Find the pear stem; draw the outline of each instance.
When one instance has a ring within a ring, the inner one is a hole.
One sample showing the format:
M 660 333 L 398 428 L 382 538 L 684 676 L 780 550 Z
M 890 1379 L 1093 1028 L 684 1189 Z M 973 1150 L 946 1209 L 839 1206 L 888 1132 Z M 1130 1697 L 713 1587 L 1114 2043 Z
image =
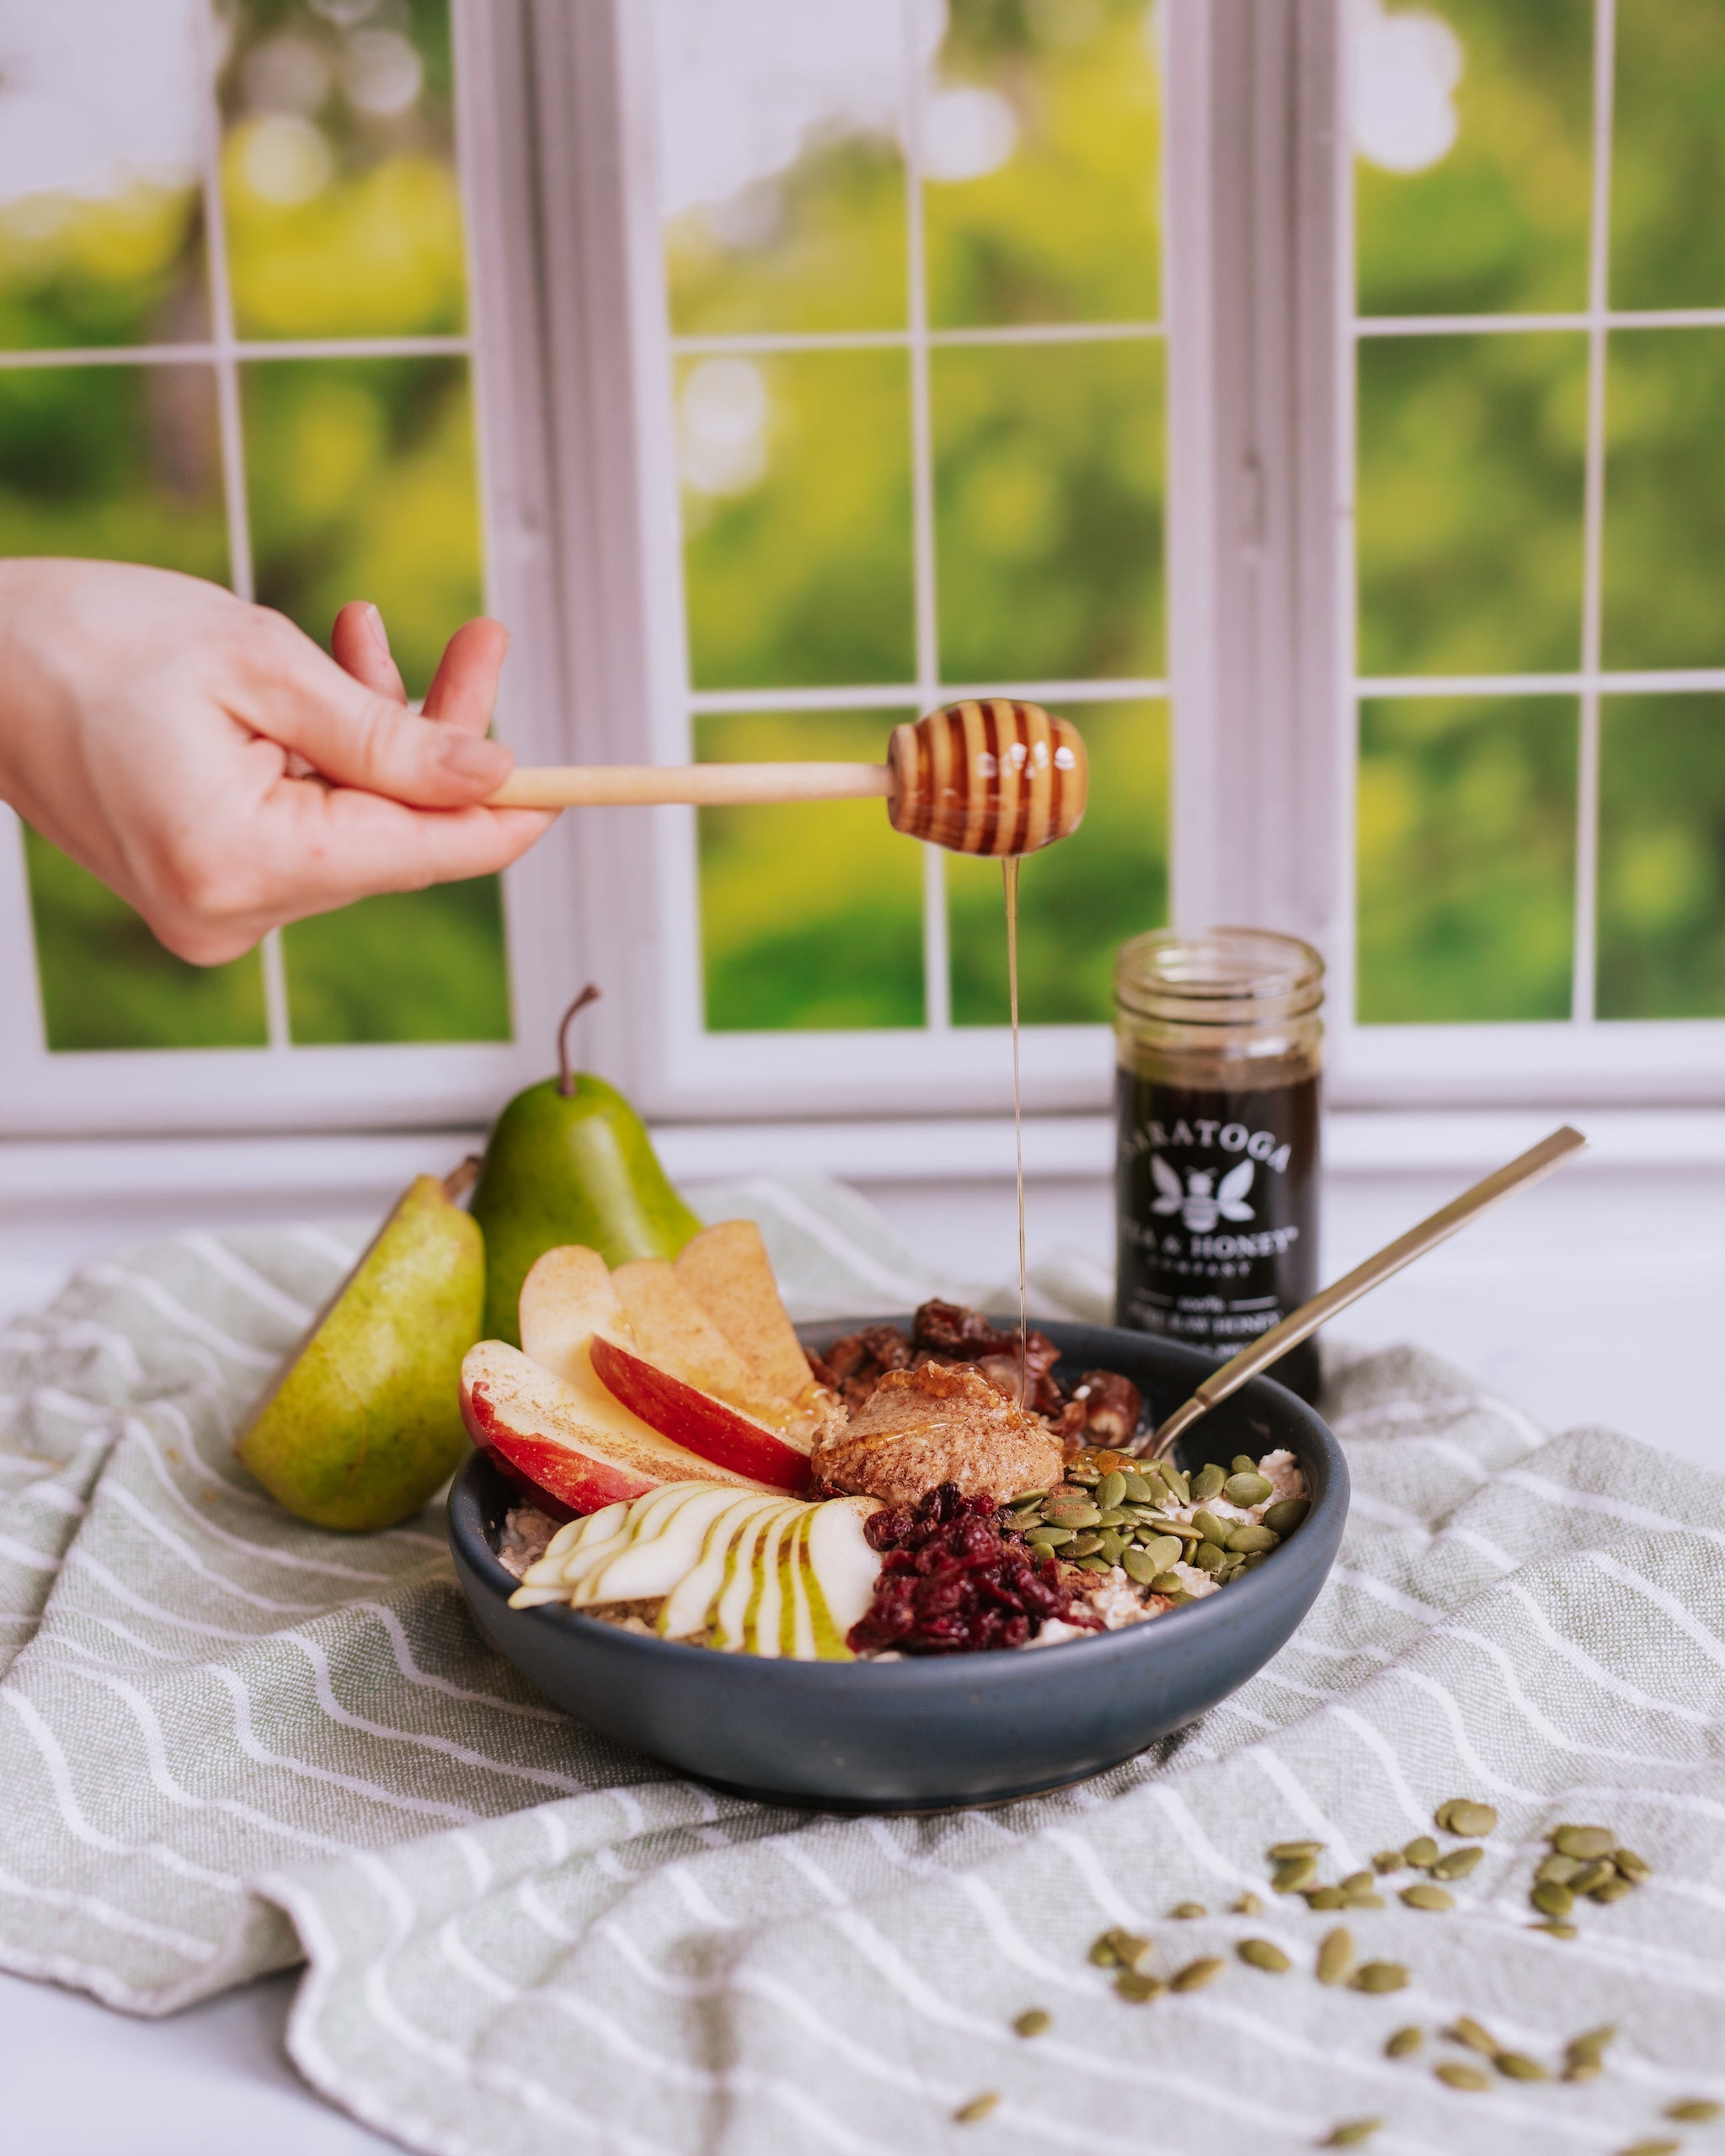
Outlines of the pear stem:
M 483 1155 L 475 1154 L 467 1155 L 441 1181 L 446 1198 L 451 1202 L 457 1201 L 477 1183 L 483 1164 Z
M 572 1022 L 583 1009 L 600 997 L 601 990 L 595 984 L 588 983 L 563 1016 L 558 1035 L 558 1090 L 563 1097 L 572 1097 L 575 1090 L 575 1075 L 571 1068 L 569 1045 L 569 1033 Z

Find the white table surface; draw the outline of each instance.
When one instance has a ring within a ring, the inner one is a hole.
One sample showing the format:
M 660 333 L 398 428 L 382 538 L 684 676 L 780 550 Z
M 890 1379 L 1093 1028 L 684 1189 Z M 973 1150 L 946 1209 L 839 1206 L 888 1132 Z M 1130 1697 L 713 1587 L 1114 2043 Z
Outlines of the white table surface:
M 1477 1374 L 1550 1428 L 1606 1423 L 1725 1470 L 1725 1428 L 1708 1368 L 1725 1303 L 1725 1168 L 1577 1169 L 1517 1200 L 1348 1315 L 1338 1329 L 1359 1345 L 1416 1340 Z M 281 2042 L 294 1978 L 271 1978 L 163 2022 L 137 2022 L 56 1988 L 0 1975 L 0 2057 L 5 2059 L 4 2148 L 19 2156 L 349 2156 L 393 2146 L 323 2103 L 297 2079 Z M 868 1191 L 910 1243 L 962 1277 L 993 1280 L 1013 1228 L 1010 1187 L 996 1182 L 871 1183 Z M 1332 1277 L 1451 1195 L 1471 1173 L 1362 1174 L 1333 1178 L 1327 1197 L 1324 1277 Z M 1043 1178 L 1031 1191 L 1032 1259 L 1065 1248 L 1105 1258 L 1111 1231 L 1109 1193 L 1101 1180 Z M 40 1241 L 0 1229 L 0 1313 L 50 1292 L 77 1251 L 62 1243 L 45 1262 Z M 91 1253 L 126 1233 L 92 1215 L 85 1232 Z

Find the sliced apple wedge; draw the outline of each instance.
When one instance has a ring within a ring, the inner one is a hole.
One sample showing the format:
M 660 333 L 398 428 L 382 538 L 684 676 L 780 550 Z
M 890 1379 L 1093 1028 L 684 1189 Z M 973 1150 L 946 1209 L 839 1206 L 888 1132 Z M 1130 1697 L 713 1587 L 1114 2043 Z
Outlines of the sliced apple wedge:
M 588 1342 L 595 1331 L 606 1331 L 627 1342 L 630 1337 L 623 1307 L 606 1261 L 597 1251 L 581 1246 L 561 1246 L 545 1251 L 529 1270 L 520 1293 L 519 1318 L 523 1352 L 557 1375 L 574 1380 L 582 1363 Z
M 610 1276 L 629 1331 L 619 1337 L 646 1361 L 775 1428 L 793 1411 L 793 1404 L 766 1393 L 757 1383 L 749 1366 L 666 1259 L 642 1259 L 620 1265 Z
M 792 1405 L 801 1401 L 812 1383 L 812 1372 L 779 1294 L 768 1254 L 756 1222 L 740 1219 L 713 1225 L 693 1236 L 673 1262 L 675 1273 L 750 1370 L 757 1396 Z
M 559 1378 L 524 1353 L 494 1340 L 471 1348 L 462 1366 L 461 1402 L 464 1420 L 476 1445 L 492 1452 L 519 1476 L 578 1513 L 590 1513 L 672 1482 L 694 1481 L 760 1490 L 763 1486 L 672 1442 L 625 1407 L 595 1377 L 585 1355 L 577 1358 L 569 1376 Z
M 791 1502 L 745 1495 L 739 1496 L 710 1522 L 696 1561 L 663 1602 L 654 1626 L 660 1636 L 677 1640 L 708 1635 L 733 1551 L 757 1521 L 763 1526 L 766 1517 Z
M 590 1342 L 591 1367 L 617 1400 L 648 1425 L 674 1443 L 732 1472 L 787 1492 L 798 1492 L 809 1486 L 809 1468 L 807 1454 L 738 1409 L 660 1369 L 602 1333 L 595 1333 Z

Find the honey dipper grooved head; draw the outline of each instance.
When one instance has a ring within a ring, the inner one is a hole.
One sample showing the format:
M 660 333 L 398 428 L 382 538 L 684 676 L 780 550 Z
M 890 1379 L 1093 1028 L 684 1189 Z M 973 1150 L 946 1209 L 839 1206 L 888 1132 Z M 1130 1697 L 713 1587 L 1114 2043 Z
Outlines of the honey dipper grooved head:
M 893 783 L 888 809 L 894 829 L 964 853 L 1009 857 L 1033 851 L 1075 831 L 1083 816 L 1087 794 L 1087 762 L 1082 738 L 1074 725 L 1034 704 L 998 696 L 952 704 L 893 729 L 888 758 Z

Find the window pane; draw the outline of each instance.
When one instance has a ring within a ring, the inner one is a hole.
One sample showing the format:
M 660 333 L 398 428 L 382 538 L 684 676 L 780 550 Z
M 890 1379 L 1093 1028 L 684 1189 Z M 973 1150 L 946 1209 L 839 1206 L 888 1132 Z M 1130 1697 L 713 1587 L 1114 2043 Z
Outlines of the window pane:
M 194 39 L 195 2 L 144 7 L 121 2 L 102 8 L 18 4 L 6 10 L 3 71 L 0 71 L 0 348 L 61 348 L 179 341 L 206 334 L 198 173 L 205 120 Z
M 1725 228 L 1717 211 L 1725 187 L 1725 44 L 1717 0 L 1642 0 L 1642 4 L 1619 7 L 1616 19 L 1610 267 L 1613 305 L 1625 309 L 1725 305 Z
M 1503 0 L 1424 0 L 1416 8 L 1359 0 L 1349 10 L 1356 152 L 1357 261 L 1361 312 L 1413 314 L 1581 309 L 1585 305 L 1591 158 L 1591 0 L 1539 0 L 1539 5 L 1503 5 Z
M 206 366 L 32 367 L 0 370 L 0 553 L 129 559 L 224 581 L 228 574 L 214 378 Z
M 1163 353 L 1159 341 L 937 350 L 932 359 L 941 667 L 944 679 L 956 682 L 1156 675 L 1163 664 Z
M 1358 806 L 1358 1017 L 1364 1024 L 1561 1019 L 1571 1013 L 1578 705 L 1568 697 L 1508 700 L 1397 699 L 1362 706 Z
M 430 359 L 253 362 L 243 369 L 243 402 L 257 595 L 324 642 L 335 611 L 349 599 L 368 598 L 380 606 L 411 696 L 425 692 L 447 635 L 482 607 L 480 536 L 467 371 L 464 360 Z
M 1605 700 L 1601 714 L 1598 1014 L 1605 1018 L 1725 1017 L 1725 696 L 1666 696 Z
M 1021 9 L 991 0 L 954 0 L 937 76 L 927 89 L 921 120 L 930 319 L 934 327 L 1155 319 L 1159 308 L 1159 96 L 1154 60 L 1154 17 L 1140 0 L 1028 0 Z
M 1572 670 L 1579 664 L 1586 355 L 1582 334 L 1509 334 L 1370 339 L 1360 343 L 1358 504 L 1360 664 L 1366 674 Z
M 672 328 L 679 334 L 899 328 L 906 322 L 906 224 L 900 136 L 907 67 L 902 8 L 873 0 L 835 7 L 767 0 L 655 0 L 660 181 Z
M 291 1038 L 296 1044 L 503 1040 L 510 1038 L 510 1017 L 500 889 L 497 878 L 485 878 L 410 894 L 381 895 L 283 930 Z
M 679 371 L 677 422 L 684 508 L 686 587 L 692 681 L 699 689 L 904 681 L 914 676 L 908 372 L 902 351 L 873 350 L 694 359 Z
M 205 969 L 181 961 L 159 945 L 137 914 L 96 878 L 26 827 L 24 837 L 47 1045 L 53 1051 L 181 1049 L 265 1044 L 266 1026 L 260 958 L 255 952 L 230 964 Z
M 1725 330 L 1693 329 L 1616 333 L 1609 343 L 1604 597 L 1605 664 L 1616 668 L 1717 665 L 1725 660 L 1725 608 L 1721 606 L 1721 563 L 1725 560 L 1725 439 L 1718 424 L 1725 387 Z
M 1031 1023 L 1108 1022 L 1112 1015 L 1112 972 L 1117 948 L 1126 937 L 1167 921 L 1168 734 L 1166 705 L 1158 700 L 1078 707 L 1067 712 L 1082 728 L 1090 760 L 1090 796 L 1085 819 L 1075 836 L 1024 859 L 1020 872 L 1020 1001 L 1022 1021 Z M 1010 1017 L 1002 883 L 1000 863 L 953 856 L 947 860 L 953 1018 L 957 1024 L 1004 1025 Z
M 379 335 L 460 331 L 465 317 L 462 216 L 455 167 L 447 0 L 391 0 L 382 8 L 318 0 L 240 0 L 221 88 L 225 127 L 222 176 L 236 327 L 247 338 Z
M 705 809 L 699 814 L 701 910 L 707 1025 L 714 1031 L 914 1027 L 923 1023 L 922 847 L 892 831 L 883 800 Z M 915 712 L 901 712 L 705 717 L 696 722 L 697 753 L 701 761 L 884 760 L 891 726 Z

